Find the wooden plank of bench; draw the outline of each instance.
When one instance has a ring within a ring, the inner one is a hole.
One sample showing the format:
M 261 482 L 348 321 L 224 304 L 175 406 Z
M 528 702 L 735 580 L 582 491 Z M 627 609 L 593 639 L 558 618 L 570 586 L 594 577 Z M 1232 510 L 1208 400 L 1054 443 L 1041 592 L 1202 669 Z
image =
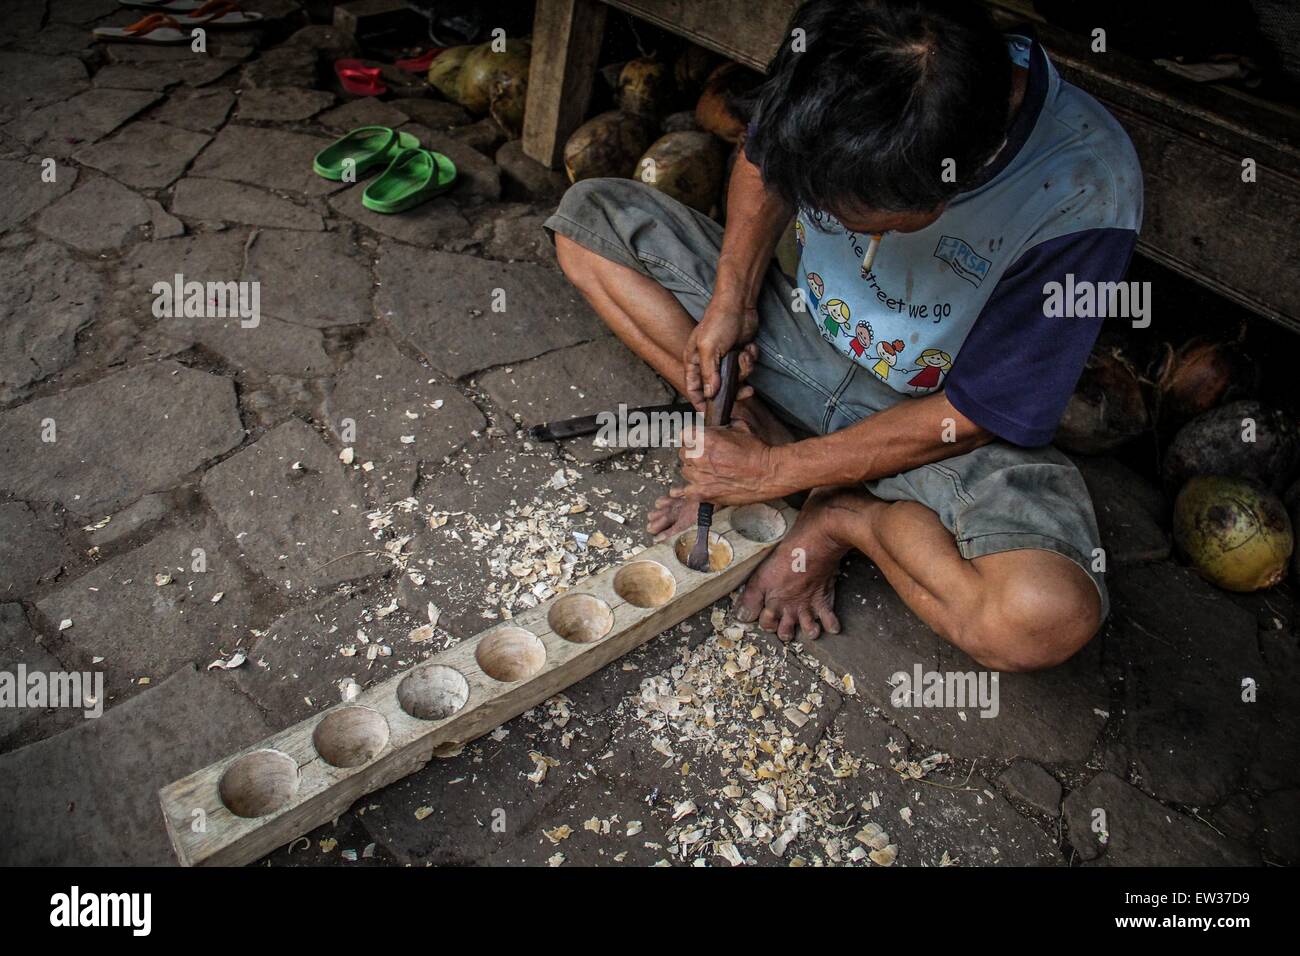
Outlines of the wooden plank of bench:
M 535 11 L 528 93 L 522 140 L 524 154 L 552 169 L 559 168 L 565 142 L 584 118 L 597 68 L 607 8 L 598 0 L 538 0 Z

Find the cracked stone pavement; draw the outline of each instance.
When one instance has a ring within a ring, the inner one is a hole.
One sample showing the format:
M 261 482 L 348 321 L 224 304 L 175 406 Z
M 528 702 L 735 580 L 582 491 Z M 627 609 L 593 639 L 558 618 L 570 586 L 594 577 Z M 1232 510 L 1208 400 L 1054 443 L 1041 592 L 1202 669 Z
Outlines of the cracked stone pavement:
M 557 270 L 539 225 L 557 196 L 557 181 L 484 123 L 429 95 L 352 100 L 326 80 L 349 40 L 310 22 L 296 0 L 246 0 L 277 19 L 268 29 L 213 33 L 208 52 L 90 43 L 90 26 L 128 22 L 112 0 L 20 0 L 0 33 L 0 613 L 0 669 L 102 671 L 104 716 L 90 721 L 67 709 L 0 709 L 0 807 L 2 863 L 171 863 L 155 793 L 160 786 L 339 701 L 341 682 L 366 686 L 486 627 L 532 592 L 517 588 L 498 547 L 515 525 L 550 515 L 579 572 L 599 569 L 645 543 L 644 511 L 672 480 L 672 453 L 528 443 L 521 429 L 540 420 L 670 399 L 670 391 L 611 337 Z M 838 587 L 844 633 L 794 648 L 704 611 L 489 736 L 360 801 L 341 818 L 267 858 L 271 865 L 872 863 L 861 835 L 873 823 L 887 833 L 899 865 L 991 864 L 1090 865 L 1300 862 L 1300 650 L 1290 589 L 1241 598 L 1216 591 L 1171 561 L 1158 493 L 1117 461 L 1081 461 L 1098 502 L 1116 607 L 1102 634 L 1072 662 L 1047 674 L 1001 676 L 998 715 L 982 718 L 977 707 L 897 708 L 891 700 L 891 674 L 977 669 L 908 613 L 868 561 L 849 561 Z M 310 158 L 341 130 L 370 121 L 405 127 L 456 158 L 466 179 L 454 193 L 400 217 L 363 210 L 358 189 L 315 177 Z M 261 283 L 261 322 L 155 315 L 153 286 L 174 277 Z M 434 641 L 409 640 L 431 601 L 441 611 Z M 598 531 L 612 543 L 580 552 L 571 533 Z M 763 780 L 783 805 L 770 810 L 752 794 Z M 1266 690 L 1255 704 L 1239 700 L 1246 677 Z M 719 694 L 717 712 L 698 707 L 706 685 Z M 493 289 L 505 289 L 507 311 L 491 311 Z

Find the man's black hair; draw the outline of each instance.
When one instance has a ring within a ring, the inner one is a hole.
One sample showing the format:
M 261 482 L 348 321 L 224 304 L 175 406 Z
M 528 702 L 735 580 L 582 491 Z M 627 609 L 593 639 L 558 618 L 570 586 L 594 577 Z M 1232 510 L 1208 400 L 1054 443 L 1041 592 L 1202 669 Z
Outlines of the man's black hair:
M 765 183 L 798 208 L 830 210 L 858 207 L 893 212 L 929 211 L 950 199 L 975 178 L 1005 139 L 1011 86 L 1011 65 L 1006 43 L 982 5 L 974 0 L 810 0 L 797 10 L 767 78 L 753 96 L 753 122 L 745 153 L 762 171 Z M 944 182 L 944 159 L 955 161 L 955 182 Z M 802 30 L 803 52 L 796 41 L 795 29 Z

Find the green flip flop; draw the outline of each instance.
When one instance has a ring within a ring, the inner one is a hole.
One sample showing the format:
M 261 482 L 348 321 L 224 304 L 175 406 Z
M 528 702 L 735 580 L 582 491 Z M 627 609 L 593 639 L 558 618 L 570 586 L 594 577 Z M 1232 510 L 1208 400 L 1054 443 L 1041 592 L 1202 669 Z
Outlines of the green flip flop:
M 319 152 L 313 160 L 314 172 L 328 180 L 342 181 L 350 161 L 353 165 L 357 177 L 379 165 L 390 162 L 401 150 L 418 148 L 420 142 L 413 135 L 382 126 L 368 126 L 352 130 Z
M 452 186 L 458 174 L 453 162 L 446 155 L 419 148 L 401 150 L 383 173 L 366 187 L 362 195 L 362 204 L 374 212 L 389 214 L 406 210 L 444 192 Z

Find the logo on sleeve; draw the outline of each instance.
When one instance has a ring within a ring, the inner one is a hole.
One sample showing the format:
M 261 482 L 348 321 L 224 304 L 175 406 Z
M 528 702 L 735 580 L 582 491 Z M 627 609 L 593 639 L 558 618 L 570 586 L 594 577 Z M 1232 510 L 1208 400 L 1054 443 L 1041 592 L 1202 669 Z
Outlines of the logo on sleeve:
M 980 285 L 992 266 L 991 261 L 978 255 L 968 243 L 955 237 L 943 236 L 934 251 L 934 256 L 946 262 L 958 276 L 976 286 Z

